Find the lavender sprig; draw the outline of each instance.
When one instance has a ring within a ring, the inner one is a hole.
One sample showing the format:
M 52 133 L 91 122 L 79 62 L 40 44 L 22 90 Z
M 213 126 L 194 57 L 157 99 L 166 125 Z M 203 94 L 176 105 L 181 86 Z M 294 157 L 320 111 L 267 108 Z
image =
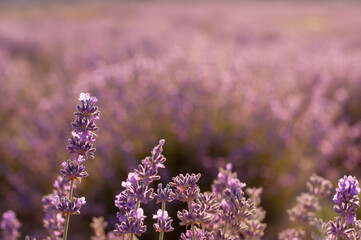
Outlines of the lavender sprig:
M 134 235 L 141 236 L 146 231 L 146 227 L 144 224 L 144 218 L 145 218 L 143 210 L 140 206 L 141 203 L 146 204 L 154 198 L 153 193 L 153 189 L 148 186 L 153 180 L 159 180 L 158 169 L 164 167 L 165 158 L 162 154 L 162 148 L 165 142 L 162 138 L 156 147 L 152 151 L 150 157 L 146 157 L 134 172 L 130 172 L 126 181 L 122 182 L 122 186 L 126 189 L 116 196 L 115 205 L 119 210 L 117 217 L 120 223 L 121 224 L 116 224 L 114 233 L 125 238 L 125 236 L 130 235 L 130 239 L 133 240 Z
M 43 206 L 46 213 L 44 221 L 44 225 L 48 230 L 51 239 L 59 239 L 61 235 L 63 240 L 67 239 L 70 215 L 80 214 L 80 209 L 86 202 L 84 197 L 77 198 L 73 197 L 73 191 L 75 187 L 74 183 L 88 176 L 88 174 L 85 170 L 85 166 L 80 163 L 94 157 L 95 148 L 92 146 L 96 139 L 96 135 L 95 133 L 98 129 L 93 120 L 99 119 L 100 113 L 95 105 L 98 101 L 96 97 L 91 97 L 89 93 L 81 93 L 78 99 L 81 103 L 77 108 L 78 111 L 73 114 L 77 117 L 72 124 L 73 130 L 67 148 L 69 154 L 73 154 L 72 158 L 62 163 L 61 175 L 54 184 L 54 188 L 53 193 L 43 197 Z M 66 216 L 65 221 L 62 216 Z
M 306 185 L 309 192 L 304 192 L 300 194 L 297 198 L 297 204 L 292 208 L 288 210 L 289 220 L 297 224 L 297 227 L 294 229 L 291 228 L 283 231 L 278 236 L 280 240 L 285 240 L 297 238 L 298 239 L 304 239 L 305 235 L 305 232 L 302 228 L 309 225 L 312 225 L 317 227 L 320 233 L 318 236 L 325 234 L 322 224 L 322 220 L 316 219 L 315 216 L 316 212 L 320 209 L 320 200 L 326 197 L 330 194 L 332 186 L 330 181 L 314 174 L 310 178 Z M 317 237 L 317 233 L 313 233 L 313 236 Z
M 177 176 L 172 178 L 173 181 L 168 184 L 174 188 L 174 199 L 184 202 L 187 202 L 188 206 L 188 210 L 183 210 L 182 212 L 178 211 L 177 216 L 181 221 L 180 225 L 186 225 L 190 224 L 191 226 L 192 236 L 194 240 L 196 235 L 195 228 L 194 224 L 201 224 L 198 220 L 199 211 L 197 211 L 195 205 L 193 201 L 197 198 L 200 192 L 199 188 L 196 184 L 200 178 L 202 174 L 193 174 L 189 175 L 188 173 L 185 175 L 181 174 Z
M 334 211 L 341 216 L 336 218 L 334 222 L 330 221 L 328 234 L 329 232 L 331 239 L 335 238 L 337 239 L 341 237 L 347 239 L 351 239 L 350 236 L 352 235 L 354 236 L 359 234 L 357 229 L 358 227 L 356 224 L 356 210 L 360 205 L 358 196 L 360 192 L 359 183 L 355 177 L 351 176 L 345 176 L 339 180 L 338 184 L 338 188 L 336 189 L 336 193 L 333 198 L 334 206 Z M 356 228 L 348 228 L 351 223 Z
M 165 210 L 166 206 L 166 202 L 172 202 L 174 199 L 172 190 L 169 185 L 168 183 L 166 187 L 167 188 L 162 189 L 162 184 L 158 184 L 158 188 L 156 194 L 155 192 L 154 197 L 156 201 L 156 203 L 160 203 L 162 204 L 162 208 L 157 211 L 157 215 L 153 215 L 153 219 L 157 219 L 157 223 L 153 224 L 153 228 L 154 227 L 156 231 L 160 232 L 159 236 L 159 240 L 163 240 L 165 231 L 166 232 L 170 232 L 174 230 L 174 228 L 170 224 L 174 221 L 169 217 L 168 216 L 168 212 Z
M 20 237 L 20 233 L 18 231 L 21 225 L 19 221 L 17 220 L 16 215 L 12 210 L 8 210 L 8 211 L 3 213 L 2 218 L 0 225 L 2 232 L 2 239 L 5 240 L 16 240 Z

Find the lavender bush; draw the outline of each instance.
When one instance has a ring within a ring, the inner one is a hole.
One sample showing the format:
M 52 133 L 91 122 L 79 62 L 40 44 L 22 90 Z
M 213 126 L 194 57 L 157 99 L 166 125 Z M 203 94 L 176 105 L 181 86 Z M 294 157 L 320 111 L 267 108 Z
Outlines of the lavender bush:
M 113 231 L 106 234 L 107 223 L 103 217 L 94 218 L 90 225 L 93 229 L 95 235 L 90 238 L 95 240 L 128 239 L 132 240 L 141 237 L 148 229 L 144 221 L 147 217 L 144 213 L 142 206 L 154 200 L 163 206 L 152 217 L 157 220 L 153 225 L 155 231 L 159 233 L 159 240 L 165 239 L 164 233 L 173 231 L 172 219 L 166 210 L 166 202 L 179 201 L 187 204 L 187 208 L 177 212 L 180 226 L 185 226 L 184 232 L 180 236 L 180 240 L 216 240 L 235 239 L 254 240 L 261 239 L 266 228 L 264 221 L 266 213 L 260 205 L 263 188 L 248 188 L 244 191 L 246 184 L 237 179 L 237 173 L 232 172 L 232 164 L 227 164 L 225 169 L 221 168 L 216 179 L 212 185 L 212 192 L 202 192 L 197 183 L 201 179 L 201 174 L 181 174 L 173 178 L 164 188 L 159 183 L 156 193 L 152 187 L 152 182 L 161 180 L 158 170 L 165 168 L 166 159 L 162 154 L 165 140 L 161 139 L 159 143 L 134 171 L 128 173 L 127 179 L 120 184 L 125 189 L 116 196 L 115 205 L 119 211 L 116 215 L 119 223 L 115 224 Z M 100 113 L 95 105 L 98 101 L 97 97 L 93 97 L 88 93 L 81 93 L 79 97 L 81 104 L 77 106 L 76 119 L 72 124 L 73 130 L 67 149 L 72 158 L 62 164 L 61 174 L 53 185 L 54 189 L 52 194 L 44 196 L 42 200 L 45 216 L 43 223 L 48 232 L 46 239 L 68 239 L 70 215 L 80 215 L 80 209 L 85 203 L 85 197 L 75 198 L 73 194 L 75 183 L 80 183 L 81 179 L 88 176 L 83 162 L 94 157 L 95 148 L 93 146 L 98 128 L 93 121 L 99 119 Z M 332 184 L 328 180 L 313 174 L 307 183 L 308 192 L 302 193 L 297 199 L 297 205 L 288 211 L 289 220 L 297 225 L 279 233 L 279 240 L 290 240 L 311 238 L 315 240 L 324 239 L 338 239 L 355 240 L 361 238 L 361 220 L 357 220 L 356 211 L 360 205 L 359 198 L 360 190 L 358 180 L 352 176 L 340 178 L 333 200 L 334 204 L 334 210 L 339 216 L 333 221 L 326 223 L 321 219 L 316 218 L 316 212 L 320 210 L 320 201 L 331 193 Z M 16 240 L 21 236 L 18 230 L 21 225 L 13 211 L 9 210 L 2 215 L 1 227 L 3 240 Z M 317 232 L 307 233 L 307 226 L 314 226 Z M 24 239 L 31 239 L 28 235 Z
M 166 168 L 161 168 L 158 173 L 161 178 L 149 184 L 155 194 L 159 182 L 163 191 L 175 176 L 202 173 L 196 184 L 202 194 L 212 189 L 210 184 L 217 176 L 217 170 L 232 162 L 232 169 L 247 186 L 262 186 L 262 206 L 268 213 L 258 226 L 267 223 L 263 238 L 276 239 L 281 230 L 294 227 L 287 219 L 287 210 L 301 192 L 309 193 L 303 187 L 310 175 L 315 172 L 334 183 L 345 174 L 360 178 L 360 78 L 360 9 L 357 3 L 240 3 L 143 3 L 79 3 L 71 6 L 59 3 L 49 3 L 39 7 L 29 4 L 16 6 L 13 1 L 7 1 L 11 6 L 0 5 L 0 75 L 0 213 L 13 209 L 22 224 L 21 232 L 41 239 L 48 235 L 49 228 L 55 236 L 60 234 L 66 218 L 60 214 L 54 219 L 52 209 L 47 209 L 48 217 L 43 214 L 44 203 L 40 199 L 47 193 L 69 198 L 69 187 L 64 179 L 56 177 L 63 161 L 66 168 L 76 168 L 64 147 L 73 130 L 69 123 L 74 121 L 70 108 L 75 105 L 80 92 L 90 92 L 98 97 L 103 117 L 96 123 L 102 131 L 97 140 L 96 161 L 86 161 L 81 163 L 91 176 L 76 186 L 74 197 L 86 196 L 86 204 L 81 207 L 81 216 L 70 217 L 70 234 L 75 240 L 92 234 L 88 224 L 94 216 L 103 216 L 108 223 L 105 236 L 119 223 L 114 209 L 114 194 L 125 190 L 119 185 L 138 166 L 139 162 L 163 137 L 166 141 L 163 154 L 167 157 Z M 147 230 L 140 238 L 150 239 L 158 238 L 159 232 L 153 234 L 154 225 L 166 238 L 178 239 L 183 232 L 186 238 L 188 233 L 179 227 L 178 210 L 186 218 L 190 213 L 188 203 L 177 200 L 165 201 L 165 210 L 158 214 L 163 204 L 156 199 L 140 205 L 144 212 Z M 319 219 L 336 221 L 329 205 L 327 214 L 321 209 L 312 213 Z M 204 222 L 205 231 L 210 231 L 212 222 Z M 202 225 L 193 224 L 195 233 L 202 229 Z M 312 231 L 313 225 L 304 227 L 305 234 Z M 205 195 L 205 199 L 219 198 L 215 192 L 213 197 Z M 43 219 L 47 221 L 47 228 L 41 228 Z M 53 202 L 52 196 L 44 201 Z M 320 199 L 320 204 L 330 201 Z M 248 197 L 246 188 L 241 189 Z M 168 186 L 173 191 L 177 187 Z

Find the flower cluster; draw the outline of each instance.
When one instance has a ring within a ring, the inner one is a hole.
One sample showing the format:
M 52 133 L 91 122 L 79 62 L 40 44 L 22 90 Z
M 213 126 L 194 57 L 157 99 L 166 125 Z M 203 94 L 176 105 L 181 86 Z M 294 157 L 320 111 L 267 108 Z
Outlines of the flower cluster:
M 207 239 L 211 240 L 232 239 L 260 239 L 263 235 L 266 226 L 263 222 L 265 215 L 265 211 L 259 206 L 260 200 L 261 188 L 250 188 L 245 190 L 249 196 L 248 200 L 243 189 L 246 185 L 237 179 L 237 174 L 232 172 L 232 165 L 228 164 L 226 169 L 221 169 L 217 179 L 213 185 L 212 193 L 208 192 L 201 193 L 197 184 L 202 174 L 181 174 L 172 178 L 172 180 L 164 189 L 160 183 L 155 193 L 149 184 L 155 180 L 159 180 L 158 169 L 164 167 L 165 158 L 161 154 L 164 140 L 160 140 L 159 145 L 153 149 L 151 157 L 145 158 L 135 171 L 128 173 L 128 178 L 121 183 L 125 189 L 116 196 L 115 205 L 119 210 L 117 217 L 120 223 L 115 226 L 114 233 L 127 239 L 133 239 L 134 235 L 141 236 L 147 229 L 144 223 L 145 216 L 140 204 L 146 204 L 153 199 L 162 204 L 162 208 L 158 210 L 152 217 L 158 221 L 153 224 L 155 231 L 160 233 L 159 239 L 163 239 L 165 233 L 175 230 L 171 225 L 173 221 L 165 209 L 167 202 L 171 202 L 175 200 L 187 203 L 188 208 L 178 212 L 177 216 L 180 221 L 180 225 L 192 228 L 181 234 L 180 238 L 183 240 L 189 239 L 196 240 Z
M 161 178 L 158 172 L 160 168 L 165 168 L 164 164 L 166 160 L 162 153 L 165 140 L 161 139 L 159 143 L 134 171 L 129 173 L 126 180 L 121 183 L 124 190 L 116 196 L 115 205 L 119 210 L 117 216 L 119 223 L 115 225 L 115 230 L 106 235 L 105 229 L 107 224 L 102 217 L 93 219 L 91 226 L 94 232 L 93 240 L 135 240 L 148 230 L 144 222 L 146 217 L 141 206 L 155 200 L 157 204 L 161 203 L 161 208 L 152 216 L 156 221 L 153 225 L 155 231 L 159 233 L 159 239 L 164 240 L 164 233 L 173 231 L 173 221 L 166 210 L 166 204 L 175 200 L 187 204 L 188 208 L 177 212 L 177 216 L 180 221 L 179 225 L 187 228 L 180 236 L 180 240 L 257 240 L 261 239 L 266 228 L 264 221 L 266 213 L 260 205 L 263 188 L 246 188 L 246 184 L 239 180 L 236 173 L 232 171 L 232 164 L 227 164 L 225 169 L 221 168 L 212 186 L 212 192 L 202 192 L 197 184 L 202 174 L 180 174 L 164 187 L 161 182 L 155 192 L 151 184 Z M 83 162 L 94 157 L 95 148 L 92 146 L 97 136 L 94 132 L 98 129 L 94 122 L 99 116 L 99 111 L 95 104 L 98 100 L 88 94 L 82 93 L 79 98 L 82 104 L 77 106 L 76 119 L 72 124 L 73 128 L 72 135 L 69 140 L 68 151 L 74 157 L 62 163 L 63 169 L 53 185 L 53 193 L 42 197 L 43 207 L 46 215 L 43 221 L 49 235 L 45 240 L 66 240 L 70 216 L 80 214 L 80 209 L 86 202 L 84 197 L 73 197 L 74 183 L 88 176 Z M 345 176 L 339 180 L 336 192 L 333 198 L 334 210 L 338 215 L 335 220 L 326 223 L 321 219 L 316 219 L 316 213 L 321 207 L 321 200 L 330 194 L 332 186 L 330 181 L 314 174 L 310 178 L 306 185 L 308 191 L 300 194 L 297 198 L 297 204 L 288 211 L 289 219 L 296 226 L 283 231 L 279 234 L 279 240 L 296 240 L 307 239 L 310 235 L 313 240 L 336 240 L 340 239 L 361 240 L 361 221 L 356 219 L 356 211 L 360 207 L 359 196 L 361 190 L 357 179 L 352 176 Z M 17 231 L 21 225 L 13 211 L 3 213 L 1 222 L 2 236 L 3 240 L 17 240 L 21 234 Z M 318 232 L 306 233 L 310 224 Z M 27 235 L 24 239 L 31 239 Z
M 18 231 L 21 225 L 19 221 L 17 220 L 16 215 L 12 210 L 10 210 L 8 211 L 3 213 L 2 218 L 0 225 L 2 231 L 1 235 L 3 240 L 15 240 L 19 238 L 20 237 L 20 233 Z
M 49 239 L 59 239 L 64 230 L 64 224 L 65 220 L 63 216 L 63 213 L 58 210 L 56 205 L 53 204 L 53 198 L 65 198 L 69 194 L 70 186 L 69 181 L 60 176 L 58 176 L 53 185 L 53 192 L 47 195 L 42 198 L 43 208 L 45 215 L 43 222 L 45 229 L 47 229 L 49 235 Z
M 152 154 L 150 157 L 146 157 L 134 172 L 129 172 L 127 180 L 122 182 L 122 186 L 125 188 L 121 193 L 116 196 L 115 204 L 119 210 L 117 217 L 120 223 L 116 225 L 114 232 L 120 236 L 129 235 L 132 239 L 134 235 L 141 236 L 146 230 L 144 223 L 145 218 L 143 209 L 140 206 L 141 203 L 146 204 L 154 198 L 153 189 L 149 187 L 149 184 L 155 180 L 159 180 L 158 169 L 160 168 L 164 168 L 164 163 L 166 160 L 162 154 L 162 148 L 165 142 L 164 140 L 160 140 L 158 145 L 152 150 Z M 160 192 L 158 198 L 162 199 L 163 194 Z M 165 226 L 168 219 L 164 222 L 160 224 Z M 165 216 L 164 212 L 163 216 Z
M 339 180 L 338 184 L 338 188 L 336 189 L 336 193 L 333 198 L 334 206 L 334 210 L 340 217 L 336 217 L 334 222 L 332 221 L 329 222 L 329 233 L 332 239 L 337 239 L 341 238 L 348 239 L 354 239 L 353 237 L 361 236 L 360 226 L 360 222 L 356 221 L 356 210 L 360 205 L 358 196 L 360 192 L 359 183 L 355 177 L 351 176 L 345 176 Z M 356 227 L 353 228 L 349 228 L 350 223 L 351 224 Z M 361 238 L 354 238 L 359 239 Z
M 297 225 L 296 227 L 282 231 L 279 235 L 279 240 L 299 239 L 303 239 L 305 233 L 302 227 L 309 225 L 315 225 L 317 220 L 315 217 L 316 212 L 320 209 L 320 200 L 326 197 L 330 194 L 332 186 L 331 182 L 315 174 L 313 174 L 310 178 L 306 185 L 307 185 L 308 192 L 304 192 L 300 194 L 297 198 L 297 204 L 292 208 L 288 210 L 289 220 Z
M 73 197 L 74 182 L 83 179 L 89 175 L 85 170 L 85 166 L 81 164 L 86 160 L 94 157 L 95 148 L 93 147 L 96 137 L 95 131 L 99 130 L 95 124 L 94 120 L 99 119 L 100 113 L 95 105 L 98 101 L 96 97 L 91 97 L 89 93 L 81 93 L 78 99 L 82 104 L 76 106 L 78 111 L 73 114 L 77 117 L 72 124 L 73 130 L 67 148 L 69 154 L 73 154 L 72 158 L 61 164 L 63 168 L 60 171 L 61 175 L 57 179 L 53 185 L 54 188 L 52 194 L 44 196 L 42 200 L 43 204 L 43 208 L 46 214 L 44 220 L 44 226 L 48 231 L 49 235 L 49 239 L 60 239 L 61 236 L 67 229 L 69 221 L 69 217 L 64 220 L 64 216 L 77 214 L 80 214 L 80 209 L 86 202 L 84 197 L 77 198 Z

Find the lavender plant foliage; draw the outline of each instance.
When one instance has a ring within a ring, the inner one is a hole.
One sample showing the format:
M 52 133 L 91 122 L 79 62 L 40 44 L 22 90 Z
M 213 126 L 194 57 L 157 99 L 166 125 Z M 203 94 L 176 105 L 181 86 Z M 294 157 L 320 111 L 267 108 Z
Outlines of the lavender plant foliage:
M 56 196 L 56 198 L 65 198 L 69 193 L 70 187 L 69 180 L 62 177 L 58 176 L 53 185 L 54 188 L 52 194 L 47 195 L 42 197 L 43 209 L 44 213 L 45 211 L 45 216 L 43 220 L 43 224 L 49 235 L 49 238 L 54 239 L 59 239 L 64 230 L 64 224 L 65 220 L 63 216 L 63 213 L 58 210 L 56 205 L 53 204 L 53 200 Z
M 174 230 L 174 229 L 171 225 L 173 221 L 168 215 L 168 212 L 166 211 L 162 211 L 160 208 L 155 216 L 154 214 L 153 217 L 153 218 L 157 220 L 157 223 L 153 224 L 154 227 L 157 232 L 170 232 Z
M 20 236 L 21 235 L 18 230 L 20 228 L 21 224 L 16 217 L 16 214 L 11 210 L 8 211 L 3 213 L 0 225 L 1 229 L 1 235 L 3 240 L 17 240 Z
M 48 231 L 50 239 L 60 239 L 60 238 L 64 231 L 65 221 L 64 216 L 69 215 L 80 214 L 80 209 L 86 202 L 84 197 L 77 198 L 72 196 L 74 187 L 74 181 L 81 181 L 81 179 L 87 177 L 88 174 L 85 170 L 85 166 L 81 164 L 89 158 L 94 158 L 95 148 L 92 147 L 96 137 L 95 133 L 98 129 L 93 120 L 99 119 L 100 113 L 95 105 L 98 101 L 96 97 L 91 97 L 89 93 L 81 93 L 78 100 L 82 103 L 76 107 L 78 111 L 73 114 L 77 117 L 72 124 L 73 128 L 72 135 L 69 140 L 69 144 L 67 147 L 68 153 L 74 155 L 72 159 L 62 163 L 61 176 L 58 176 L 58 178 L 53 185 L 54 189 L 52 194 L 47 195 L 42 198 L 43 208 L 46 214 L 44 220 L 43 219 L 44 226 Z
M 326 197 L 330 194 L 332 186 L 329 180 L 323 178 L 314 174 L 309 178 L 309 180 L 306 185 L 309 192 L 304 192 L 300 194 L 297 198 L 297 204 L 292 208 L 288 210 L 289 220 L 294 223 L 295 223 L 295 227 L 283 231 L 279 234 L 278 238 L 281 240 L 294 239 L 292 238 L 301 239 L 305 239 L 306 235 L 304 228 L 307 226 L 317 226 L 319 233 L 313 233 L 314 239 L 321 236 L 325 235 L 325 224 L 323 224 L 322 220 L 316 219 L 315 214 L 320 208 L 320 200 Z
M 332 239 L 337 239 L 342 238 L 347 239 L 351 239 L 355 238 L 360 235 L 359 226 L 359 222 L 356 222 L 356 211 L 359 206 L 359 198 L 358 196 L 360 192 L 359 183 L 355 177 L 351 176 L 345 176 L 339 180 L 338 184 L 338 188 L 336 189 L 336 193 L 333 198 L 334 206 L 334 211 L 340 216 L 335 218 L 335 220 L 329 222 L 329 229 L 328 233 Z M 351 223 L 354 228 L 348 228 Z
M 170 186 L 174 188 L 174 199 L 177 200 L 184 202 L 189 202 L 195 200 L 198 196 L 200 192 L 199 188 L 196 184 L 199 179 L 200 179 L 201 175 L 202 174 L 197 174 L 197 175 L 192 173 L 191 175 L 187 173 L 186 175 L 181 174 L 178 176 L 172 178 L 172 182 L 169 183 Z
M 339 180 L 338 186 L 339 186 L 336 190 L 336 194 L 334 195 L 333 200 L 335 204 L 333 210 L 346 220 L 346 224 L 348 225 L 355 222 L 356 218 L 356 209 L 360 206 L 359 199 L 359 195 L 360 191 L 359 184 L 356 178 L 351 176 L 345 176 Z
M 162 185 L 161 182 L 158 186 L 156 193 L 155 192 L 154 197 L 155 199 L 157 204 L 163 202 L 172 202 L 174 199 L 174 195 L 172 189 L 171 189 L 169 184 L 167 184 L 166 188 L 162 189 Z
M 121 236 L 129 236 L 133 237 L 134 234 L 140 236 L 145 232 L 147 228 L 144 224 L 144 212 L 140 205 L 141 203 L 146 204 L 154 198 L 153 193 L 153 189 L 148 186 L 154 180 L 160 179 L 158 172 L 158 168 L 164 168 L 164 162 L 166 160 L 162 154 L 162 148 L 165 142 L 164 140 L 160 140 L 158 145 L 152 151 L 150 157 L 146 157 L 134 172 L 130 172 L 126 181 L 122 181 L 122 186 L 125 188 L 121 193 L 116 196 L 115 205 L 119 210 L 117 216 L 119 223 L 115 227 L 114 233 Z
M 170 155 L 179 158 L 171 163 L 169 171 L 174 174 L 185 165 L 193 166 L 210 174 L 202 176 L 204 182 L 212 182 L 213 166 L 221 166 L 224 162 L 221 158 L 237 163 L 236 170 L 245 182 L 257 181 L 262 186 L 273 213 L 269 218 L 272 231 L 267 232 L 273 237 L 280 224 L 279 220 L 288 201 L 285 187 L 296 186 L 295 192 L 301 192 L 303 178 L 314 170 L 326 177 L 334 179 L 342 173 L 359 174 L 360 152 L 360 109 L 359 88 L 361 80 L 359 32 L 361 9 L 355 4 L 320 4 L 315 1 L 301 2 L 297 8 L 290 1 L 274 5 L 270 13 L 268 4 L 233 5 L 215 3 L 190 5 L 186 3 L 175 7 L 171 4 L 130 4 L 125 14 L 121 3 L 102 6 L 102 10 L 92 15 L 96 6 L 86 1 L 81 4 L 63 6 L 61 9 L 30 6 L 17 8 L 1 6 L 0 43 L 0 111 L 1 133 L 0 137 L 1 167 L 0 205 L 9 207 L 26 218 L 38 219 L 43 213 L 21 210 L 23 201 L 39 210 L 41 204 L 39 199 L 46 190 L 46 184 L 54 175 L 54 167 L 59 159 L 67 160 L 62 141 L 68 134 L 64 129 L 66 112 L 73 100 L 70 96 L 85 89 L 96 91 L 104 106 L 103 113 L 109 117 L 103 123 L 101 154 L 97 176 L 99 186 L 85 196 L 98 199 L 104 188 L 116 189 L 117 183 L 108 179 L 119 178 L 119 158 L 124 169 L 134 164 L 137 155 L 146 149 L 147 145 L 160 135 L 171 142 Z M 276 202 L 268 199 L 273 193 L 283 197 Z M 103 209 L 106 203 L 97 202 Z

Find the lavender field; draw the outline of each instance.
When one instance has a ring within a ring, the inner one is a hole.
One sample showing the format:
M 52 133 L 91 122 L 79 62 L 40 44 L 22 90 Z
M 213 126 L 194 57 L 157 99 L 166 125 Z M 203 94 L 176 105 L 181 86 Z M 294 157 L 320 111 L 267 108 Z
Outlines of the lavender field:
M 19 238 L 2 235 L 4 239 L 24 239 L 26 235 L 40 240 L 50 236 L 44 225 L 44 196 L 52 193 L 57 175 L 71 177 L 59 170 L 72 166 L 72 162 L 65 166 L 61 164 L 76 155 L 74 164 L 81 162 L 88 156 L 75 150 L 68 138 L 81 136 L 96 148 L 95 158 L 86 159 L 84 164 L 89 175 L 76 185 L 75 195 L 86 199 L 80 215 L 71 217 L 68 236 L 70 240 L 132 239 L 122 236 L 118 214 L 123 197 L 129 201 L 130 197 L 121 193 L 141 178 L 134 171 L 146 156 L 157 162 L 157 176 L 146 184 L 157 193 L 158 182 L 183 192 L 184 187 L 176 176 L 191 174 L 187 187 L 197 185 L 201 192 L 210 191 L 220 204 L 212 207 L 226 209 L 223 192 L 240 191 L 241 197 L 247 192 L 253 210 L 242 218 L 241 224 L 257 223 L 259 235 L 247 235 L 246 230 L 233 238 L 231 229 L 213 236 L 197 236 L 191 231 L 200 225 L 207 229 L 226 228 L 227 218 L 218 212 L 206 213 L 219 218 L 217 224 L 205 221 L 198 225 L 177 212 L 199 203 L 199 192 L 192 198 L 177 197 L 166 205 L 174 230 L 163 234 L 165 239 L 361 239 L 361 222 L 355 221 L 359 190 L 357 179 L 361 180 L 361 5 L 357 2 L 171 2 L 114 2 L 103 3 L 39 4 L 0 4 L 0 215 L 12 209 L 21 223 Z M 161 205 L 146 197 L 140 203 L 148 230 L 137 239 L 158 239 L 159 232 L 155 232 L 153 215 Z M 91 218 L 101 216 L 108 222 L 105 232 L 110 236 L 92 238 Z M 334 231 L 330 223 L 326 232 L 318 238 L 310 234 L 318 229 L 313 217 L 342 224 Z M 284 230 L 300 226 L 305 235 L 285 236 Z M 90 124 L 94 121 L 96 126 L 87 125 L 87 130 L 81 130 L 82 120 Z M 261 214 L 264 210 L 267 215 L 256 219 L 254 212 Z M 347 191 L 351 198 L 339 197 Z M 96 103 L 97 110 L 86 109 Z M 47 239 L 63 239 L 59 236 L 54 235 Z M 305 212 L 305 202 L 312 206 Z M 294 211 L 286 211 L 303 204 Z M 94 115 L 99 109 L 100 117 Z M 349 203 L 355 204 L 346 209 Z

